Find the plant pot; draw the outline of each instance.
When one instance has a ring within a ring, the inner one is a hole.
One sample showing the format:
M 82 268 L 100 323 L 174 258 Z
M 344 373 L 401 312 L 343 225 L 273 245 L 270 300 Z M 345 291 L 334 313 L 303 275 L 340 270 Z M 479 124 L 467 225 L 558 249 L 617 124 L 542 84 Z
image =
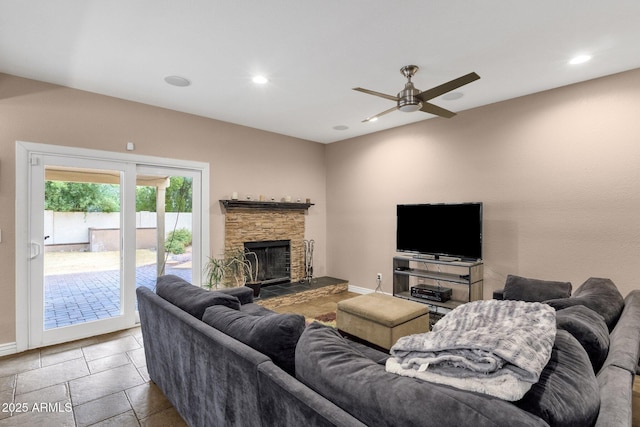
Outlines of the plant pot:
M 246 283 L 245 286 L 250 287 L 253 291 L 253 295 L 254 297 L 258 297 L 260 293 L 261 287 L 261 283 L 257 282 L 259 283 Z

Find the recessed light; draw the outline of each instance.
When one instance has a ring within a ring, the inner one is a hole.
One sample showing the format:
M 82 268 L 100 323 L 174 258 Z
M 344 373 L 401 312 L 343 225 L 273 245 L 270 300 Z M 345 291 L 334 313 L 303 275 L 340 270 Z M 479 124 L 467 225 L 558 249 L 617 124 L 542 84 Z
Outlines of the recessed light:
M 269 80 L 264 76 L 260 75 L 257 75 L 252 78 L 252 81 L 257 84 L 264 84 L 268 83 Z
M 461 98 L 465 95 L 461 92 L 450 92 L 442 96 L 442 99 L 445 100 L 456 100 Z
M 341 131 L 349 129 L 349 127 L 345 125 L 337 125 L 333 127 L 333 129 Z
M 186 78 L 179 76 L 171 75 L 173 76 L 168 76 L 164 78 L 165 82 L 171 85 L 181 87 L 186 87 L 191 85 L 191 81 Z
M 586 62 L 593 58 L 592 57 L 591 55 L 582 54 L 584 55 L 580 55 L 576 56 L 569 61 L 569 64 L 574 65 L 581 64 Z

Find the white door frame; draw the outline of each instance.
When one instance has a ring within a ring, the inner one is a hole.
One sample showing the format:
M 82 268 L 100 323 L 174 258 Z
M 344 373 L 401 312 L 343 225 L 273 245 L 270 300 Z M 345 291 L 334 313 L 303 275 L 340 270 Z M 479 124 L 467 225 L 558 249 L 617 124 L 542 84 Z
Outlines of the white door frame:
M 199 194 L 201 202 L 199 213 L 201 219 L 198 232 L 194 226 L 194 234 L 198 233 L 200 240 L 199 248 L 194 248 L 194 254 L 199 253 L 197 264 L 204 265 L 209 253 L 209 163 L 164 158 L 80 148 L 16 141 L 16 351 L 19 352 L 38 346 L 31 343 L 30 324 L 32 317 L 30 312 L 31 282 L 29 261 L 32 249 L 30 234 L 38 230 L 30 230 L 30 221 L 28 216 L 31 190 L 31 180 L 30 162 L 33 155 L 50 155 L 74 158 L 82 160 L 97 160 L 118 162 L 132 165 L 134 171 L 139 166 L 189 170 L 200 173 L 201 181 L 200 192 L 194 187 L 194 200 Z M 193 283 L 199 286 L 201 282 L 199 275 L 202 269 L 193 268 Z M 94 334 L 88 328 L 87 337 Z M 135 242 L 124 242 L 135 247 Z M 131 281 L 132 277 L 125 277 L 124 280 Z M 135 188 L 135 173 L 132 178 Z M 125 264 L 134 261 L 124 260 Z M 130 290 L 127 299 L 132 295 Z M 132 273 L 136 270 L 128 268 Z

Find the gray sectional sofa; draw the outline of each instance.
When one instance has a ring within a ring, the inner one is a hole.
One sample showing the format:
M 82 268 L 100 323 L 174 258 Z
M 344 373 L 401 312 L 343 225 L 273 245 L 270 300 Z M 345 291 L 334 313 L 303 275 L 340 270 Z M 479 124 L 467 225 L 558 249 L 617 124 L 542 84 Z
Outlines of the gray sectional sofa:
M 640 342 L 640 291 L 633 291 L 624 300 L 612 283 L 603 279 L 590 279 L 572 295 L 552 293 L 552 298 L 541 296 L 557 309 L 558 330 L 551 358 L 539 381 L 521 401 L 513 402 L 387 373 L 384 364 L 389 355 L 343 338 L 333 329 L 316 323 L 306 326 L 302 316 L 276 314 L 256 304 L 249 287 L 210 292 L 189 284 L 176 276 L 163 276 L 158 279 L 156 292 L 140 287 L 137 291 L 148 373 L 190 426 L 467 426 L 631 426 L 631 403 L 632 383 L 638 361 Z M 516 285 L 506 287 L 502 297 L 526 298 Z

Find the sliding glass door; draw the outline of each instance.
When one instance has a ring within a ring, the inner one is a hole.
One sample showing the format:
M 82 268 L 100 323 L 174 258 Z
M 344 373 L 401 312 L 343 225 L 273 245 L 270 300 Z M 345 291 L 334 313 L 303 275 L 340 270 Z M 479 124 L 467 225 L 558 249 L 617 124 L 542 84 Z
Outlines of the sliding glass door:
M 202 221 L 208 218 L 208 189 L 203 189 L 203 182 L 208 184 L 208 165 L 199 163 L 26 143 L 17 143 L 17 229 L 16 249 L 26 248 L 26 257 L 16 257 L 17 347 L 19 351 L 132 327 L 138 322 L 135 288 L 139 286 L 154 288 L 157 275 L 176 274 L 197 285 L 201 283 L 202 260 L 208 253 L 208 225 Z

